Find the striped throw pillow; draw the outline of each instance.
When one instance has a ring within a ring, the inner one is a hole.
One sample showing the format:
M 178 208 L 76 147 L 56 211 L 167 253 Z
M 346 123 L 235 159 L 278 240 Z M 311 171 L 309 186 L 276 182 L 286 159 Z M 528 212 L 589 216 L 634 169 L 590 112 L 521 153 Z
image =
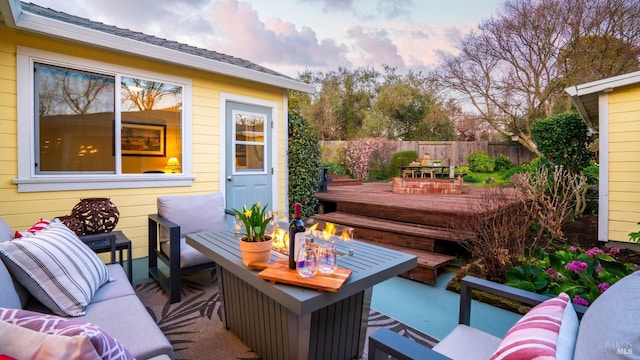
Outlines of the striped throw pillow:
M 569 302 L 569 296 L 562 292 L 561 294 L 538 305 L 533 308 L 507 331 L 498 348 L 491 358 L 492 360 L 497 359 L 511 360 L 512 359 L 555 359 L 558 336 L 561 327 L 564 310 Z
M 108 269 L 98 256 L 69 229 L 55 218 L 48 227 L 33 236 L 0 243 L 0 254 L 13 277 L 29 291 L 32 295 L 56 314 L 64 316 L 81 316 L 85 314 L 84 309 L 90 302 L 98 288 L 110 280 Z

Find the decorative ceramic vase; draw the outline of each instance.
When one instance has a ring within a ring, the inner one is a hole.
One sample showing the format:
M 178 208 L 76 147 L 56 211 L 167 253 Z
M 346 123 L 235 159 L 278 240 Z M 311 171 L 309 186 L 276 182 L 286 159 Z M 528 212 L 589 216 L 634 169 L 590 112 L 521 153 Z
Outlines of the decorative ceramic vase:
M 259 242 L 250 242 L 240 239 L 240 248 L 242 255 L 242 260 L 244 265 L 248 266 L 252 263 L 263 263 L 268 264 L 270 260 L 272 245 L 272 240 L 269 236 L 267 240 Z

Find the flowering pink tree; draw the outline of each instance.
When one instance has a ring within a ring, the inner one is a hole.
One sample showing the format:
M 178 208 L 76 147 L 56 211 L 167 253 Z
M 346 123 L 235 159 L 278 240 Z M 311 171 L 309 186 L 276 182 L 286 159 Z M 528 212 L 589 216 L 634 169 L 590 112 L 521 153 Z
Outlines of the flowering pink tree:
M 355 179 L 363 180 L 367 179 L 369 173 L 370 163 L 373 156 L 379 152 L 389 152 L 391 148 L 391 144 L 388 140 L 380 138 L 366 138 L 349 142 L 346 147 L 345 156 L 345 164 Z

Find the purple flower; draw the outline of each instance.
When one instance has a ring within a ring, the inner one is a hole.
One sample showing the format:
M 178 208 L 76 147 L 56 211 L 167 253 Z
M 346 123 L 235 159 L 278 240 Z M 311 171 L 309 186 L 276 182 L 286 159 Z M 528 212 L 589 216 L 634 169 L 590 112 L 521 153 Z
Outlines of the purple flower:
M 552 280 L 558 279 L 557 278 L 557 274 L 554 270 L 553 268 L 549 268 L 544 271 L 549 274 Z
M 565 269 L 574 271 L 574 273 L 578 274 L 587 270 L 588 266 L 589 265 L 585 263 L 577 260 L 575 260 L 565 266 Z
M 586 254 L 591 258 L 595 257 L 595 255 L 600 254 L 604 254 L 604 251 L 599 248 L 595 247 L 592 248 L 586 251 Z
M 620 249 L 616 247 L 612 247 L 609 252 L 609 254 L 616 254 L 620 253 Z
M 610 286 L 608 283 L 604 282 L 605 283 L 598 284 L 598 288 L 599 288 L 601 292 L 605 292 Z
M 581 297 L 578 295 L 577 295 L 573 298 L 572 302 L 575 304 L 585 306 L 589 306 L 589 302 L 585 299 Z
M 577 248 L 574 246 L 570 246 L 569 249 L 571 252 L 576 252 Z
M 601 263 L 600 265 L 599 263 L 595 269 L 595 272 L 598 273 L 601 271 L 602 267 Z

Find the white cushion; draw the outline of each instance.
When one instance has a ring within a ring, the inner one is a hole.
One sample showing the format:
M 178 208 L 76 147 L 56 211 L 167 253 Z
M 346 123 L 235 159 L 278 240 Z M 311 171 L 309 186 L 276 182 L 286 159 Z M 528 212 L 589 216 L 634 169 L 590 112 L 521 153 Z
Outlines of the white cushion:
M 565 310 L 563 314 L 561 326 L 557 341 L 556 359 L 560 360 L 567 359 L 573 359 L 579 326 L 579 321 L 577 315 L 573 306 L 569 303 L 565 308 Z
M 19 359 L 74 359 L 83 360 L 88 359 L 133 360 L 133 357 L 121 343 L 96 325 L 75 319 L 64 318 L 25 310 L 7 309 L 0 308 L 0 351 Z
M 162 196 L 157 198 L 157 206 L 159 215 L 179 225 L 181 231 L 180 236 L 183 237 L 187 234 L 210 230 L 226 229 L 224 201 L 222 193 L 218 192 L 216 193 L 192 195 L 170 196 Z M 168 241 L 168 233 L 161 228 L 160 235 L 161 241 Z
M 90 302 L 97 289 L 110 279 L 107 268 L 97 255 L 70 230 L 56 218 L 48 228 L 31 237 L 0 243 L 0 255 L 14 278 L 27 289 L 37 299 L 55 313 L 59 315 L 80 316 L 85 314 L 84 309 Z
M 487 360 L 496 349 L 502 339 L 463 324 L 459 325 L 441 341 L 432 348 L 434 350 L 452 359 L 479 360 Z
M 59 335 L 50 335 L 35 331 L 0 320 L 0 354 L 4 354 L 16 359 L 68 359 L 101 360 L 94 348 L 86 337 L 67 337 Z
M 637 358 L 640 354 L 640 305 L 639 301 L 640 287 L 640 271 L 636 271 L 620 280 L 614 284 L 597 298 L 588 308 L 581 320 L 574 357 L 576 359 L 601 359 L 624 358 Z

